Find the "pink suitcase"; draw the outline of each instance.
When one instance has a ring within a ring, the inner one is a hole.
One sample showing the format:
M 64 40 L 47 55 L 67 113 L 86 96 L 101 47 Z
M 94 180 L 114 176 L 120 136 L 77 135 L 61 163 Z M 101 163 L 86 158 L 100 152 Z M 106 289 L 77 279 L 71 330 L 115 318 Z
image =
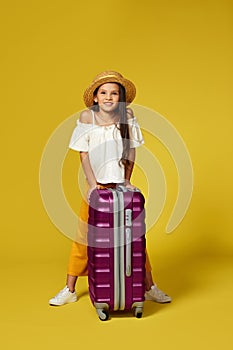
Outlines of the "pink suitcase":
M 110 189 L 94 190 L 91 194 L 89 210 L 88 231 L 88 274 L 89 292 L 91 300 L 96 309 L 98 315 L 101 320 L 107 320 L 109 317 L 109 312 L 115 310 L 133 310 L 135 316 L 138 318 L 142 317 L 145 288 L 144 282 L 145 276 L 145 249 L 146 245 L 145 234 L 145 221 L 144 198 L 142 194 L 139 190 L 133 191 L 126 190 L 124 186 L 120 186 L 115 189 Z

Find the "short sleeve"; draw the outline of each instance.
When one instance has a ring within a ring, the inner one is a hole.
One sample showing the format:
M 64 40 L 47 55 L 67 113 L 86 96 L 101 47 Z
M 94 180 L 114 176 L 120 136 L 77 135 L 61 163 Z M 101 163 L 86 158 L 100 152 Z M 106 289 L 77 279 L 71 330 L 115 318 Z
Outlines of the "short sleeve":
M 144 141 L 141 130 L 137 122 L 137 120 L 135 117 L 133 118 L 128 119 L 129 130 L 130 140 L 130 148 L 133 148 L 138 147 L 143 144 L 144 144 Z
M 77 125 L 74 130 L 71 137 L 69 145 L 69 148 L 75 150 L 75 151 L 79 151 L 88 152 L 89 146 L 89 135 L 92 124 L 81 123 L 78 119 L 77 124 Z

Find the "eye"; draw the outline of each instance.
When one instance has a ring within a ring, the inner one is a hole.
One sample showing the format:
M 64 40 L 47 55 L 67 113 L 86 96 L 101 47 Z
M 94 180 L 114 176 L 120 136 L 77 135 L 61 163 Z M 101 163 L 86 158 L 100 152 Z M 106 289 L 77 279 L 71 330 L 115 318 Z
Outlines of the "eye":
M 105 94 L 105 92 L 103 91 L 99 92 L 102 94 Z

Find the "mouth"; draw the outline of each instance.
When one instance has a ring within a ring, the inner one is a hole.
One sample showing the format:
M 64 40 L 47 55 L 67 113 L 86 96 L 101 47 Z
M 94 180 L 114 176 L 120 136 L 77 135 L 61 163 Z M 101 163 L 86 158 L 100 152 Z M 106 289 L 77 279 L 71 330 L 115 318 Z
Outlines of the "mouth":
M 111 102 L 105 102 L 104 105 L 108 106 L 112 106 L 114 104 Z

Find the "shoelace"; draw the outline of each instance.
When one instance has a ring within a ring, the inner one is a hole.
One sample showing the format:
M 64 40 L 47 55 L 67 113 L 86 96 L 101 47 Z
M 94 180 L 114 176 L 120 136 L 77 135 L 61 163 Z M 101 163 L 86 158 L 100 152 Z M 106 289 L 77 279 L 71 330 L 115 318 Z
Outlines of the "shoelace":
M 157 288 L 155 288 L 151 290 L 155 293 L 153 294 L 156 294 L 160 297 L 166 297 L 167 295 L 162 291 L 156 287 Z
M 67 292 L 67 288 L 62 290 L 54 297 L 57 298 L 58 298 L 62 296 Z
M 162 291 L 158 289 L 157 290 L 159 295 L 162 296 L 166 296 L 166 294 Z

